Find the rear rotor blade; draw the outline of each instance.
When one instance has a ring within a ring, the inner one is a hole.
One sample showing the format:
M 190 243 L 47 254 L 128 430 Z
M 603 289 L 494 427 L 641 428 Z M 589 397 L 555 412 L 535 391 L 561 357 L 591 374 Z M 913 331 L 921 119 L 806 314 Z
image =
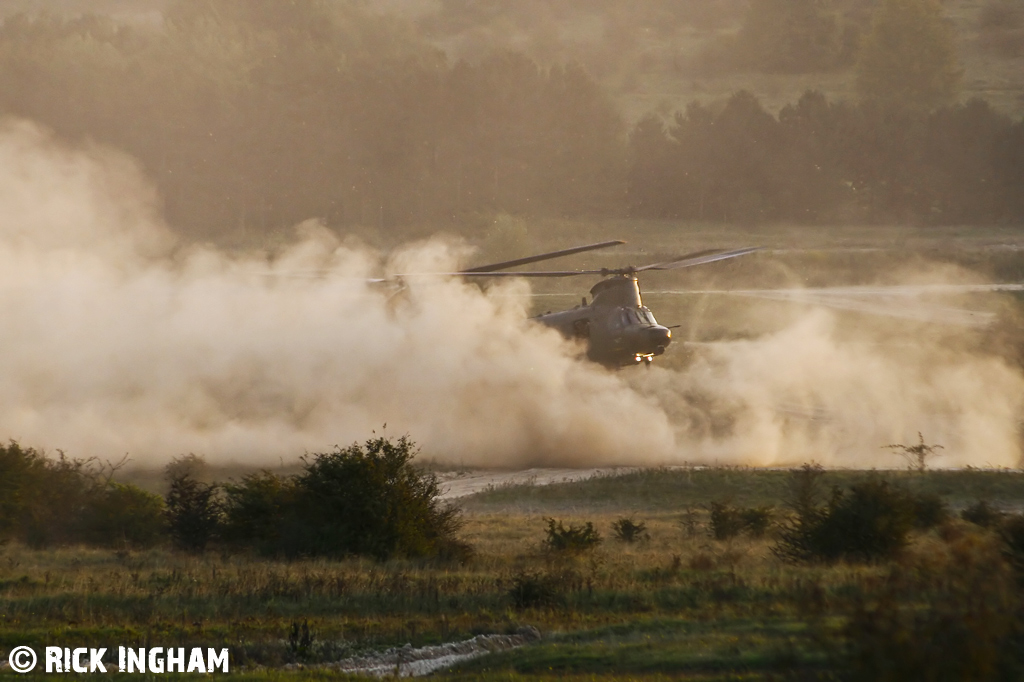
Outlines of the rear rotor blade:
M 640 272 L 652 270 L 663 270 L 684 268 L 739 257 L 760 250 L 761 247 L 746 247 L 727 251 L 719 250 L 707 250 L 685 255 L 673 260 L 634 268 L 634 272 Z
M 560 277 L 568 277 L 584 275 L 596 275 L 603 276 L 609 274 L 618 274 L 614 271 L 604 270 L 570 270 L 566 271 L 525 271 L 503 272 L 478 272 L 470 271 L 446 272 L 418 273 L 395 275 L 397 277 L 431 276 L 470 277 L 484 277 L 488 278 L 499 277 L 529 278 Z
M 624 244 L 624 240 L 613 240 L 604 242 L 536 255 L 513 260 L 470 268 L 453 274 L 464 275 L 478 273 L 489 273 L 500 270 L 550 259 L 562 257 L 593 250 Z M 531 276 L 524 272 L 521 276 Z M 549 275 L 553 276 L 569 276 L 567 275 Z

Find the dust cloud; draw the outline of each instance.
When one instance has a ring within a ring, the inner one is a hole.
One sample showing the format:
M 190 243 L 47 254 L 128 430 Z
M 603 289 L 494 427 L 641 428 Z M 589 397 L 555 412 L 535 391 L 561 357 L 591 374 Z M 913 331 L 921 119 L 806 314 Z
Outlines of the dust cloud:
M 387 423 L 388 434 L 410 433 L 429 456 L 457 463 L 513 466 L 555 460 L 578 463 L 670 457 L 674 443 L 669 419 L 647 398 L 627 389 L 618 375 L 579 363 L 555 332 L 525 322 L 528 291 L 521 283 L 499 287 L 491 297 L 465 282 L 412 279 L 401 293 L 361 281 L 381 268 L 380 258 L 366 249 L 340 242 L 317 223 L 303 224 L 296 244 L 277 254 L 228 255 L 207 247 L 177 245 L 158 218 L 157 198 L 131 160 L 103 149 L 63 147 L 30 123 L 6 122 L 0 134 L 0 434 L 36 447 L 61 448 L 74 456 L 118 457 L 126 451 L 136 463 L 156 463 L 185 452 L 203 453 L 211 460 L 266 464 L 366 438 Z M 458 250 L 436 241 L 404 249 L 386 265 L 390 271 L 452 270 Z M 339 276 L 303 278 L 292 275 L 317 270 L 336 272 Z
M 913 334 L 908 341 L 906 324 L 884 319 L 863 324 L 855 333 L 840 328 L 834 312 L 819 309 L 797 315 L 783 330 L 754 340 L 721 343 L 704 348 L 682 377 L 676 372 L 655 371 L 637 391 L 658 396 L 659 404 L 684 436 L 680 441 L 699 444 L 690 450 L 696 462 L 761 466 L 793 465 L 812 460 L 827 466 L 895 468 L 907 465 L 887 444 L 917 445 L 920 432 L 928 444 L 942 444 L 928 466 L 1017 467 L 1020 460 L 1019 422 L 1024 404 L 1024 381 L 1019 372 L 997 357 L 972 354 L 945 330 L 941 335 Z
M 0 133 L 0 436 L 82 457 L 116 458 L 127 452 L 136 464 L 158 465 L 186 451 L 203 454 L 211 461 L 264 465 L 363 439 L 387 423 L 387 434 L 409 433 L 423 448 L 424 456 L 452 464 L 513 467 L 533 465 L 587 466 L 715 462 L 766 465 L 815 461 L 842 466 L 899 465 L 882 443 L 912 442 L 918 430 L 945 447 L 938 465 L 1017 465 L 1017 428 L 1024 379 L 1001 360 L 960 352 L 944 340 L 893 349 L 878 345 L 878 334 L 839 335 L 829 312 L 800 315 L 781 332 L 703 350 L 687 369 L 611 372 L 578 359 L 578 351 L 554 332 L 526 321 L 530 292 L 523 282 L 499 283 L 485 291 L 455 279 L 409 277 L 401 290 L 364 281 L 381 273 L 450 270 L 467 254 L 459 244 L 437 239 L 409 246 L 386 258 L 359 244 L 344 241 L 314 221 L 301 224 L 294 244 L 269 252 L 232 253 L 178 242 L 160 220 L 159 199 L 141 171 L 128 157 L 92 145 L 67 146 L 29 122 L 5 121 Z

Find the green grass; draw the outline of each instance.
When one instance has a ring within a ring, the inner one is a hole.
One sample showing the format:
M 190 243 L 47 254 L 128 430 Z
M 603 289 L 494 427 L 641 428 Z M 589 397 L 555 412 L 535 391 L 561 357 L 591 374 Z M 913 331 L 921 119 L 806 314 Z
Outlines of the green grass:
M 476 546 L 478 557 L 465 567 L 396 560 L 381 564 L 356 559 L 279 561 L 209 552 L 197 558 L 161 548 L 132 554 L 73 548 L 36 551 L 12 545 L 0 548 L 0 655 L 15 645 L 229 647 L 236 678 L 257 680 L 337 678 L 315 665 L 408 642 L 416 646 L 466 639 L 482 633 L 506 633 L 531 624 L 544 634 L 540 643 L 465 663 L 440 677 L 458 680 L 628 679 L 767 680 L 801 669 L 809 675 L 826 674 L 835 667 L 835 647 L 824 645 L 865 600 L 870 600 L 897 565 L 933 567 L 956 561 L 954 547 L 983 547 L 993 537 L 957 521 L 950 530 L 919 535 L 898 564 L 801 566 L 783 564 L 770 553 L 771 540 L 742 537 L 721 544 L 708 538 L 705 501 L 730 497 L 734 505 L 782 505 L 789 472 L 746 469 L 658 469 L 543 487 L 520 486 L 497 489 L 467 499 L 464 538 Z M 981 497 L 1010 507 L 1024 502 L 1024 475 L 993 471 L 936 471 L 920 476 L 898 471 L 885 474 L 915 489 L 939 492 L 955 505 Z M 571 522 L 591 521 L 606 539 L 596 550 L 577 557 L 558 557 L 542 550 L 547 515 Z M 553 606 L 515 610 L 508 592 L 518 570 L 555 576 L 561 596 Z M 610 540 L 610 527 L 624 509 L 646 524 L 651 540 L 630 544 Z M 315 643 L 302 659 L 287 640 L 291 626 L 307 620 Z M 941 597 L 942 583 L 923 581 L 908 596 L 921 605 Z M 845 486 L 868 473 L 830 470 L 826 483 Z M 697 517 L 696 535 L 689 534 L 679 522 L 686 505 Z M 314 669 L 284 670 L 293 661 Z
M 582 508 L 603 512 L 643 510 L 653 512 L 679 511 L 708 504 L 712 501 L 727 501 L 740 506 L 779 505 L 786 499 L 790 475 L 788 471 L 740 468 L 667 468 L 663 469 L 644 469 L 618 476 L 598 476 L 587 480 L 542 486 L 524 485 L 498 487 L 469 497 L 462 503 L 467 510 L 480 511 L 507 508 L 539 508 L 562 512 Z M 940 494 L 952 507 L 961 508 L 980 500 L 1011 508 L 1024 507 L 1024 474 L 1014 470 L 935 470 L 922 475 L 903 471 L 892 471 L 885 474 L 915 492 Z M 826 489 L 836 486 L 845 487 L 867 476 L 866 472 L 846 470 L 829 470 L 824 473 L 823 484 Z M 900 462 L 894 457 L 894 466 Z

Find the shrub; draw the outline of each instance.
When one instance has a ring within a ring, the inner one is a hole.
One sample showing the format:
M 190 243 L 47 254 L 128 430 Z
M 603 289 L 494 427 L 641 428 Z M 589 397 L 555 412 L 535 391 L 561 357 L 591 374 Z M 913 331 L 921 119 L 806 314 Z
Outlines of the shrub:
M 169 491 L 166 497 L 165 515 L 168 531 L 175 546 L 186 551 L 197 553 L 204 551 L 207 545 L 216 535 L 220 521 L 222 505 L 218 497 L 218 485 L 201 483 L 186 472 L 171 478 Z
M 755 508 L 740 509 L 740 515 L 743 526 L 745 532 L 754 537 L 763 537 L 772 525 L 774 513 L 772 507 L 755 507 Z
M 788 491 L 787 506 L 799 517 L 813 517 L 824 503 L 825 493 L 823 484 L 824 470 L 820 464 L 809 463 L 802 465 L 799 469 L 791 470 L 788 485 Z
M 515 609 L 520 609 L 544 607 L 550 608 L 561 605 L 564 601 L 564 594 L 566 590 L 566 581 L 559 575 L 522 571 L 512 577 L 512 586 L 507 593 Z
M 858 561 L 873 561 L 890 557 L 905 546 L 915 521 L 915 498 L 908 492 L 877 477 L 871 477 L 845 491 L 835 488 L 828 504 L 823 508 L 805 504 L 796 509 L 794 518 L 784 525 L 778 541 L 772 549 L 775 554 L 784 560 L 807 562 L 830 562 L 842 559 Z
M 397 440 L 379 437 L 363 444 L 315 455 L 294 483 L 294 503 L 289 505 L 286 549 L 291 553 L 341 556 L 350 554 L 365 555 L 381 560 L 394 556 L 421 557 L 466 556 L 469 548 L 455 538 L 462 522 L 459 508 L 441 502 L 439 484 L 435 475 L 421 473 L 410 463 L 416 451 L 414 443 L 405 436 Z
M 698 519 L 696 511 L 688 505 L 679 521 L 681 527 L 688 537 L 692 538 L 697 536 L 698 532 Z
M 12 440 L 7 446 L 0 446 L 0 540 L 17 539 L 33 547 L 37 547 L 81 541 L 86 510 L 95 497 L 102 494 L 106 482 L 102 477 L 103 467 L 94 460 L 82 460 L 69 458 L 59 451 L 57 458 L 47 458 L 43 452 L 30 448 L 24 448 Z
M 720 541 L 730 539 L 738 535 L 743 530 L 743 521 L 740 512 L 727 504 L 719 502 L 710 502 L 710 524 L 711 534 L 714 539 Z
M 1003 555 L 1015 573 L 1019 582 L 1024 583 L 1024 515 L 1016 514 L 1009 517 L 1000 525 L 1000 536 L 1003 543 Z
M 110 482 L 90 500 L 86 510 L 82 537 L 87 543 L 111 547 L 140 548 L 151 547 L 161 540 L 164 530 L 164 503 L 160 496 L 147 492 L 131 484 L 121 484 Z
M 582 553 L 593 549 L 602 542 L 602 538 L 591 522 L 587 522 L 581 526 L 571 524 L 567 529 L 563 523 L 552 518 L 548 518 L 545 545 L 550 551 L 569 554 Z
M 772 522 L 773 510 L 769 507 L 745 508 L 734 508 L 727 504 L 719 502 L 711 502 L 710 507 L 711 535 L 718 541 L 730 539 L 744 532 L 756 537 L 761 537 L 766 533 Z
M 1003 517 L 1003 513 L 992 507 L 986 501 L 982 500 L 963 510 L 960 515 L 963 520 L 974 524 L 984 528 L 996 528 L 1001 522 Z
M 0 539 L 5 540 L 19 535 L 21 523 L 27 512 L 45 470 L 45 461 L 41 454 L 31 448 L 23 449 L 16 441 L 11 441 L 7 446 L 0 446 L 0 486 Z
M 293 622 L 290 628 L 288 639 L 289 651 L 293 660 L 306 660 L 311 654 L 316 637 L 314 632 L 310 628 L 307 620 L 303 620 L 301 624 L 298 622 Z
M 913 497 L 914 511 L 914 528 L 921 530 L 926 530 L 940 525 L 949 519 L 949 510 L 947 504 L 937 493 L 919 493 Z
M 846 645 L 841 666 L 850 679 L 870 681 L 925 680 L 943 681 L 1020 679 L 1020 649 L 1014 640 L 1019 636 L 1020 598 L 993 539 L 973 532 L 956 536 L 948 545 L 921 557 L 911 557 L 893 566 L 884 580 L 868 599 L 859 601 L 844 629 Z
M 251 548 L 265 554 L 274 554 L 281 550 L 287 525 L 286 518 L 295 504 L 296 496 L 294 481 L 265 471 L 243 477 L 240 483 L 224 484 L 224 515 L 221 537 L 232 546 Z
M 424 557 L 462 563 L 472 558 L 472 548 L 455 536 L 462 523 L 458 508 L 440 502 L 438 481 L 434 475 L 420 473 L 411 463 L 416 447 L 407 437 L 393 440 L 381 437 L 328 453 L 319 453 L 306 460 L 303 474 L 285 479 L 266 470 L 243 478 L 240 482 L 225 485 L 223 539 L 236 547 L 252 548 L 262 553 L 290 556 L 330 556 L 363 555 L 382 560 L 395 556 Z
M 650 539 L 646 531 L 646 524 L 643 522 L 636 522 L 631 518 L 625 517 L 619 519 L 612 524 L 612 527 L 615 538 L 626 543 L 633 543 L 640 540 Z

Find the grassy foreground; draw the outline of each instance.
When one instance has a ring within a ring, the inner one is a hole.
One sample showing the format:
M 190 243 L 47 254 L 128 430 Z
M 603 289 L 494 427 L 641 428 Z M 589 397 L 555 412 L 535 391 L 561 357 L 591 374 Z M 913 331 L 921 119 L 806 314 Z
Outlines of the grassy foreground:
M 848 656 L 849 622 L 868 606 L 878 609 L 895 584 L 920 613 L 952 602 L 964 591 L 991 605 L 993 623 L 1009 598 L 983 585 L 999 583 L 994 535 L 958 520 L 918 536 L 896 561 L 871 565 L 796 566 L 782 563 L 769 551 L 774 539 L 742 536 L 722 543 L 708 537 L 706 503 L 723 499 L 740 506 L 779 505 L 787 493 L 787 471 L 708 469 L 704 470 L 648 470 L 622 476 L 542 487 L 518 486 L 493 490 L 465 499 L 466 523 L 461 536 L 475 547 L 478 556 L 465 567 L 403 561 L 278 561 L 216 552 L 194 557 L 164 549 L 130 553 L 73 548 L 39 551 L 11 545 L 0 548 L 0 654 L 16 646 L 176 646 L 229 647 L 233 672 L 241 679 L 336 679 L 338 674 L 316 670 L 316 664 L 408 642 L 416 647 L 534 625 L 544 636 L 538 644 L 468 662 L 440 676 L 453 679 L 534 680 L 692 679 L 704 680 L 832 679 Z M 1024 476 L 1014 472 L 960 471 L 888 475 L 919 491 L 937 492 L 960 508 L 980 498 L 1009 509 L 1024 506 Z M 546 516 L 576 523 L 591 521 L 605 539 L 594 551 L 556 557 L 542 548 Z M 627 514 L 646 523 L 649 539 L 631 545 L 611 539 L 611 523 Z M 538 579 L 551 590 L 550 599 L 518 609 L 512 596 L 516 584 Z M 842 486 L 865 476 L 859 471 L 828 472 L 828 483 Z M 918 645 L 909 629 L 908 657 Z M 301 663 L 307 669 L 284 669 L 288 663 Z

